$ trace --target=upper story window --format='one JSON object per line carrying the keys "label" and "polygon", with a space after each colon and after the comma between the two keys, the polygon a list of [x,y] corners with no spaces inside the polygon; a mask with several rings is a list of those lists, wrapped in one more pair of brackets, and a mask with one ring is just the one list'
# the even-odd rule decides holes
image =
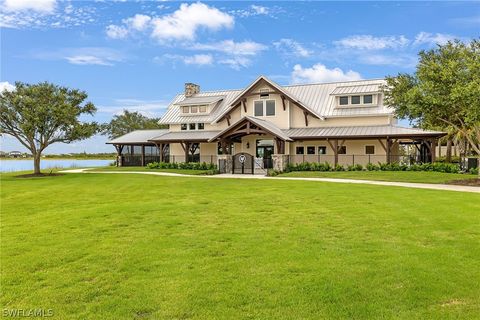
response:
{"label": "upper story window", "polygon": [[205,124],[203,123],[184,123],[182,124],[181,125],[181,129],[182,131],[191,130],[204,130],[205,126]]}
{"label": "upper story window", "polygon": [[184,115],[208,113],[208,106],[206,105],[194,105],[190,106],[182,106],[181,109],[181,113]]}
{"label": "upper story window", "polygon": [[259,101],[254,101],[254,116],[258,117],[269,116],[275,116],[276,111],[275,100],[257,100]]}
{"label": "upper story window", "polygon": [[374,95],[372,94],[367,94],[365,95],[360,95],[342,96],[338,96],[337,99],[338,106],[345,107],[351,107],[366,106],[373,105],[374,103]]}

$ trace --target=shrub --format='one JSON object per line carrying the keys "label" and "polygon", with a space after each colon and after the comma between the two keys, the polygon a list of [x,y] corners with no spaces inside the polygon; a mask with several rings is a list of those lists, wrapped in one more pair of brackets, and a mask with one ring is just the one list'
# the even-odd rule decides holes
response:
{"label": "shrub", "polygon": [[345,169],[342,165],[338,164],[334,167],[334,171],[345,171]]}
{"label": "shrub", "polygon": [[359,164],[354,164],[356,165],[350,165],[347,167],[347,171],[361,171],[363,170],[363,166]]}
{"label": "shrub", "polygon": [[380,170],[380,167],[374,164],[370,163],[369,162],[366,166],[366,169],[369,171],[376,171]]}
{"label": "shrub", "polygon": [[479,168],[471,168],[469,171],[470,174],[477,175],[479,174]]}
{"label": "shrub", "polygon": [[215,164],[202,162],[203,163],[193,162],[185,163],[163,162],[152,162],[147,165],[147,168],[152,169],[176,169],[199,170],[217,171],[217,167]]}

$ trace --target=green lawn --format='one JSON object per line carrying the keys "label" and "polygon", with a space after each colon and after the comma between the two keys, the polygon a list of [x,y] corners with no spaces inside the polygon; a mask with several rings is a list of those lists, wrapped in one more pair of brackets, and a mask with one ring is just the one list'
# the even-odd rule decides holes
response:
{"label": "green lawn", "polygon": [[419,172],[407,171],[345,171],[333,172],[311,171],[301,171],[297,172],[292,172],[281,174],[278,177],[300,177],[323,178],[355,179],[360,180],[396,181],[401,182],[430,183],[448,183],[453,180],[474,179],[478,178],[478,175],[464,174],[458,174],[435,172],[425,172],[417,171]]}
{"label": "green lawn", "polygon": [[479,194],[366,185],[356,185],[303,181],[210,179],[137,175],[79,174],[40,178],[14,178],[10,175],[1,175],[1,310],[42,308],[54,310],[54,319],[398,319],[478,319],[480,308],[480,199]]}
{"label": "green lawn", "polygon": [[91,171],[126,171],[145,172],[143,171],[152,172],[163,172],[180,174],[195,175],[203,175],[212,174],[210,170],[202,170],[180,169],[150,169],[146,167],[138,166],[126,167],[122,167],[108,166],[106,167],[99,167],[88,170]]}

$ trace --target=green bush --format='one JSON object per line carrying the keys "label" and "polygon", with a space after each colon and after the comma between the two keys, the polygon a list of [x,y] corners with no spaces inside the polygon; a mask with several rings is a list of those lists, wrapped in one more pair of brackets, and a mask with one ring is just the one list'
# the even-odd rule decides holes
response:
{"label": "green bush", "polygon": [[370,163],[369,163],[366,165],[366,169],[369,171],[379,171],[380,169],[381,168],[377,165]]}
{"label": "green bush", "polygon": [[479,168],[471,168],[469,171],[470,174],[477,175],[479,174]]}
{"label": "green bush", "polygon": [[217,171],[217,167],[215,164],[202,162],[201,163],[197,162],[180,163],[170,162],[152,162],[147,165],[147,168],[152,169],[175,169],[198,170],[202,170]]}
{"label": "green bush", "polygon": [[347,171],[361,171],[363,170],[363,166],[359,164],[354,164],[356,165],[350,165],[347,167]]}

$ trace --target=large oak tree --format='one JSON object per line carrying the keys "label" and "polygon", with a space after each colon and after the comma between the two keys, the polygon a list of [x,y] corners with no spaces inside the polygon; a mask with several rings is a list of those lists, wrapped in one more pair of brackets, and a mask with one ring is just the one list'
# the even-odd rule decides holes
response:
{"label": "large oak tree", "polygon": [[450,149],[453,137],[460,136],[468,142],[472,150],[480,155],[480,41],[476,39],[467,44],[458,40],[450,42],[444,45],[439,45],[434,49],[420,52],[418,65],[414,74],[402,74],[392,77],[387,77],[387,85],[385,89],[386,101],[389,105],[393,106],[397,117],[408,119],[423,129],[440,129],[448,132],[447,160],[450,160],[451,153]]}
{"label": "large oak tree", "polygon": [[88,93],[77,89],[73,89],[46,82],[35,84],[28,84],[16,81],[14,89],[9,91],[5,90],[0,93],[0,133],[13,136],[30,151],[34,159],[34,174],[40,174],[40,161],[42,152],[51,144],[59,142],[67,143],[88,138],[97,132],[99,126],[94,122],[84,122],[79,119],[84,115],[93,115],[97,109],[91,102],[85,102]]}

